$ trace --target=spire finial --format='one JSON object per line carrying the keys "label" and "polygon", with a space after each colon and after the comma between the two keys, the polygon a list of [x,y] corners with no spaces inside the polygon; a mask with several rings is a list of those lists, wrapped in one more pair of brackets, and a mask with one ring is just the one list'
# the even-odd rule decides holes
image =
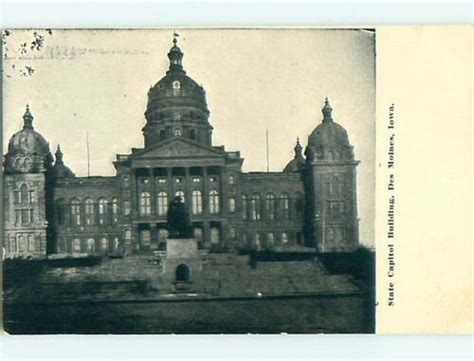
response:
{"label": "spire finial", "polygon": [[167,74],[172,71],[181,72],[183,72],[182,63],[183,54],[180,49],[177,45],[177,39],[180,35],[176,32],[173,32],[173,45],[168,54],[168,57],[170,61],[170,66],[169,70]]}
{"label": "spire finial", "polygon": [[302,145],[301,147],[299,136],[297,138],[295,148],[294,146],[295,156],[296,156],[300,155],[302,150]]}
{"label": "spire finial", "polygon": [[60,163],[62,162],[63,154],[60,148],[60,146],[58,143],[57,149],[55,153],[56,163]]}
{"label": "spire finial", "polygon": [[29,105],[27,103],[25,112],[23,116],[24,122],[24,128],[31,128],[32,130],[33,126],[32,125],[33,117],[30,111]]}
{"label": "spire finial", "polygon": [[326,97],[324,107],[322,108],[323,118],[323,122],[326,121],[332,121],[332,108],[329,102],[328,97]]}

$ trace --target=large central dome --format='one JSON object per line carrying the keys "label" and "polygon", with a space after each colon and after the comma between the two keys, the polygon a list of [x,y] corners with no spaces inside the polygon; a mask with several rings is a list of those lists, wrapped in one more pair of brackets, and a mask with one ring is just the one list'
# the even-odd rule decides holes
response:
{"label": "large central dome", "polygon": [[145,147],[151,146],[171,137],[183,136],[202,144],[211,145],[212,128],[208,122],[209,112],[204,89],[186,74],[182,65],[183,54],[178,46],[176,37],[168,54],[170,66],[165,76],[154,85],[148,92],[148,102],[145,114],[147,122],[143,130],[145,138]]}

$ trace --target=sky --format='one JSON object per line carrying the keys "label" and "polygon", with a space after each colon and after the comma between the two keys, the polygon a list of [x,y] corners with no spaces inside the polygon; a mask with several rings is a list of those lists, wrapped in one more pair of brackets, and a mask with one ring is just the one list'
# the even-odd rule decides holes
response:
{"label": "sky", "polygon": [[[204,87],[210,112],[209,120],[214,128],[213,145],[224,145],[228,151],[240,150],[244,160],[243,171],[266,171],[265,131],[269,132],[270,171],[280,171],[293,157],[296,137],[305,148],[308,135],[321,122],[324,99],[328,97],[333,109],[333,119],[347,130],[356,158],[362,162],[358,167],[358,202],[361,242],[370,245],[374,244],[375,164],[375,33],[363,30],[339,29],[169,29],[124,30],[54,30],[50,33],[42,30],[14,30],[4,37],[3,84],[4,126],[3,153],[7,150],[8,140],[23,124],[22,116],[28,103],[34,118],[33,125],[47,140],[53,153],[59,143],[64,154],[64,162],[79,176],[87,176],[87,132],[89,139],[91,175],[115,175],[113,162],[116,154],[128,154],[132,147],[143,147],[142,129],[144,125],[148,89],[164,76],[169,64],[167,54],[172,44],[173,30],[180,34],[178,44],[184,54],[183,65],[188,75]],[[31,49],[32,42],[41,43],[40,49]]]}

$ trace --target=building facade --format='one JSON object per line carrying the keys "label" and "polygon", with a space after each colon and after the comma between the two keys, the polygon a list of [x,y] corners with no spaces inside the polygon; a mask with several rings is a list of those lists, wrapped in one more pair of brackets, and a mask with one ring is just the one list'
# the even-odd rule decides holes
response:
{"label": "building facade", "polygon": [[59,145],[53,159],[47,141],[33,128],[33,116],[27,106],[23,128],[11,137],[4,160],[4,228],[3,247],[7,257],[44,258],[52,254],[71,255],[98,255],[148,253],[166,250],[168,205],[177,195],[183,200],[189,213],[199,248],[213,252],[234,252],[242,250],[292,251],[310,247],[320,252],[350,252],[359,244],[357,207],[356,162],[346,130],[332,119],[332,109],[327,98],[322,110],[323,120],[309,136],[305,152],[298,139],[294,149],[295,155],[282,172],[242,172],[243,159],[238,151],[226,151],[223,146],[214,146],[212,140],[213,128],[210,123],[205,90],[186,74],[182,64],[183,55],[175,40],[168,54],[170,65],[166,75],[149,90],[147,108],[145,112],[146,123],[143,128],[144,148],[132,148],[131,154],[118,154],[114,163],[117,175],[109,177],[78,177],[66,166]]}

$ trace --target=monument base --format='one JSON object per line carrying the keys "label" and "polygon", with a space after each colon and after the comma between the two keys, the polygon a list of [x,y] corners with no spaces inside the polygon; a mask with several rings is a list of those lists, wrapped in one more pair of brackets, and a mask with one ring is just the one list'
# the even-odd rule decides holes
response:
{"label": "monument base", "polygon": [[166,258],[170,259],[171,258],[178,258],[182,259],[199,257],[197,241],[195,238],[169,238],[167,241],[166,254]]}

